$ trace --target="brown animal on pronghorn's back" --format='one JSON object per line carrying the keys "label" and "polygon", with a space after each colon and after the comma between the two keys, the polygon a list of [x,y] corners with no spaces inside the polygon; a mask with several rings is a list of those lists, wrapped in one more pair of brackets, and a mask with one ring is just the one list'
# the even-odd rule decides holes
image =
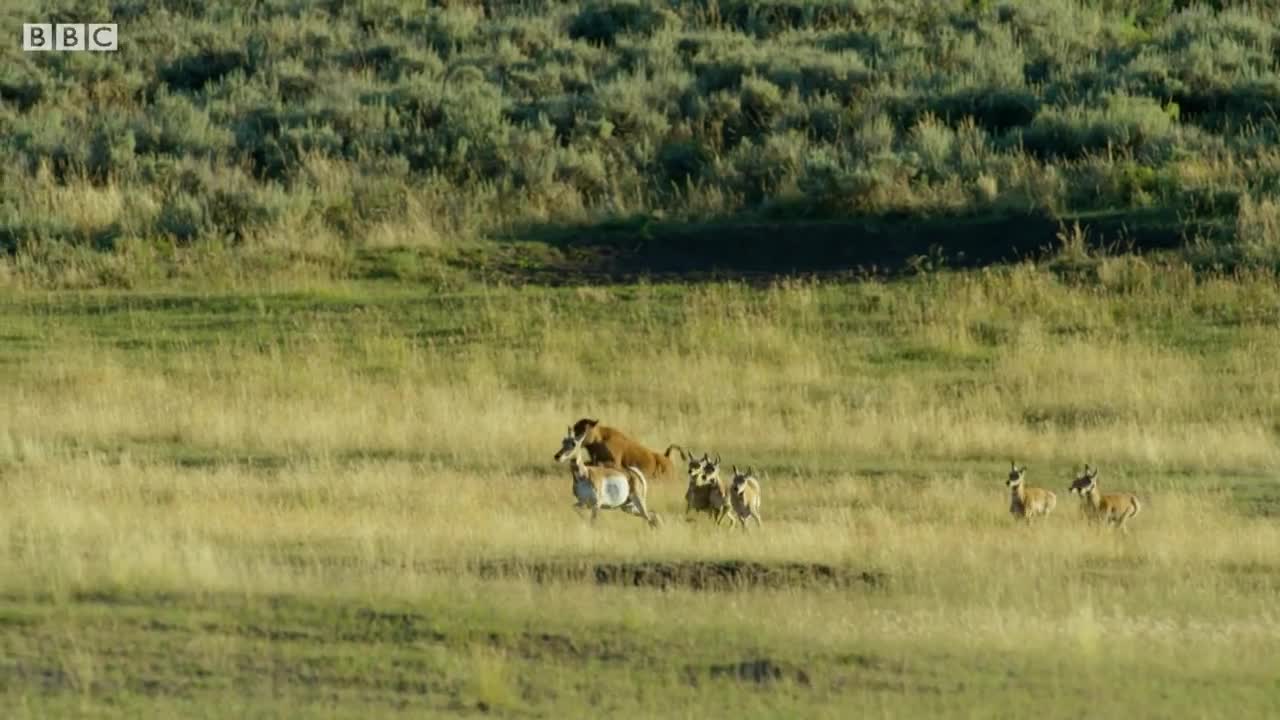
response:
{"label": "brown animal on pronghorn's back", "polygon": [[677,445],[669,445],[664,453],[657,453],[615,428],[599,424],[598,419],[582,418],[572,426],[574,436],[583,438],[582,446],[594,464],[622,467],[633,466],[641,470],[649,479],[668,480],[674,479],[676,474],[669,455],[674,450],[678,450],[682,458],[688,455]]}

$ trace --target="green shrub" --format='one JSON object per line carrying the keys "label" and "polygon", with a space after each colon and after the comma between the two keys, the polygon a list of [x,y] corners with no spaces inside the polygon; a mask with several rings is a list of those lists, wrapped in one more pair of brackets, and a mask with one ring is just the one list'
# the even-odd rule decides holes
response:
{"label": "green shrub", "polygon": [[905,145],[909,153],[913,153],[920,168],[934,180],[940,180],[949,173],[956,140],[955,132],[932,116],[928,114],[909,131]]}
{"label": "green shrub", "polygon": [[775,85],[767,80],[756,77],[748,77],[743,80],[740,92],[740,107],[747,126],[758,132],[769,129],[782,109],[783,103],[782,91]]}
{"label": "green shrub", "polygon": [[1043,109],[1020,137],[1026,149],[1042,157],[1056,157],[1077,158],[1089,153],[1107,151],[1126,151],[1146,155],[1157,152],[1162,144],[1173,140],[1177,132],[1176,124],[1160,103],[1150,98],[1113,95],[1104,98],[1101,108],[1081,107]]}
{"label": "green shrub", "polygon": [[684,184],[689,181],[698,179],[713,161],[716,155],[706,144],[690,137],[682,137],[667,142],[659,150],[658,160],[663,170],[663,178],[666,183]]}
{"label": "green shrub", "polygon": [[673,27],[678,23],[678,17],[672,13],[635,2],[595,2],[582,9],[573,19],[568,28],[569,39],[580,40],[605,46],[614,46],[619,34],[630,33],[648,36],[666,28]]}
{"label": "green shrub", "polygon": [[106,181],[115,176],[127,176],[132,173],[136,166],[136,137],[126,122],[111,116],[104,116],[97,120],[93,129],[88,151],[87,170],[94,179],[101,182]]}
{"label": "green shrub", "polygon": [[162,205],[155,229],[157,233],[181,243],[188,242],[197,238],[206,230],[207,226],[204,206],[198,198],[181,191],[169,197]]}
{"label": "green shrub", "polygon": [[[1038,208],[1058,212],[1149,207],[1223,228],[1239,219],[1239,198],[1280,196],[1280,69],[1280,11],[1266,4],[1216,8],[1177,0],[1054,2],[775,0],[666,3],[648,0],[494,3],[417,3],[400,0],[269,0],[248,8],[231,0],[91,1],[54,4],[55,15],[105,8],[132,28],[119,54],[53,53],[0,66],[0,244],[62,243],[120,249],[137,238],[160,237],[225,248],[254,237],[321,238],[358,245],[372,229],[392,241],[427,225],[441,235],[479,236],[525,223],[557,223],[661,211],[672,217],[765,212],[846,214]],[[69,224],[38,208],[66,184],[126,187],[133,206],[117,220]]]}
{"label": "green shrub", "polygon": [[228,149],[233,143],[232,134],[225,128],[214,122],[206,111],[198,107],[188,98],[161,90],[147,110],[145,117],[135,122],[132,130],[136,140],[136,152],[142,153],[168,154],[176,157],[218,154]]}
{"label": "green shrub", "polygon": [[187,91],[201,90],[210,83],[221,79],[236,70],[251,70],[248,52],[241,49],[204,49],[179,57],[160,70],[159,79],[174,90]]}

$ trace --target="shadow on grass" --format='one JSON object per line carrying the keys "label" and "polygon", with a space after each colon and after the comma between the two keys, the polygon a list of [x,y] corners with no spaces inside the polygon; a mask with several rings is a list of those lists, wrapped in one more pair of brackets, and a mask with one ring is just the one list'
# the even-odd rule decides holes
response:
{"label": "shadow on grass", "polygon": [[515,228],[495,238],[497,251],[477,250],[462,254],[453,262],[478,268],[488,275],[554,285],[584,282],[629,282],[640,278],[691,281],[735,278],[747,280],[799,274],[821,276],[894,276],[944,268],[970,268],[1049,257],[1061,247],[1058,235],[1063,226],[1078,222],[1093,248],[1121,249],[1139,253],[1180,248],[1192,228],[1167,209],[1088,214],[1060,218],[1041,212],[954,216],[886,216],[817,220],[782,220],[763,218],[729,218],[700,223],[679,223],[639,217],[578,226],[529,225]]}

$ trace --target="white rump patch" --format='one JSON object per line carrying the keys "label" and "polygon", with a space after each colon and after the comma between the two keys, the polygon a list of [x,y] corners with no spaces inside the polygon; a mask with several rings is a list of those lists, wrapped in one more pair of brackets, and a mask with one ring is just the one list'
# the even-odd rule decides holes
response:
{"label": "white rump patch", "polygon": [[[612,474],[605,477],[601,484],[600,507],[605,508],[617,508],[627,503],[630,497],[630,493],[628,479],[622,475]],[[574,484],[574,493],[576,498],[586,506],[594,506],[596,501],[596,492],[594,486],[587,480],[577,480]]]}
{"label": "white rump patch", "polygon": [[626,503],[629,497],[629,484],[626,477],[617,475],[610,475],[603,479],[601,491],[602,496],[601,503],[604,507],[616,508]]}

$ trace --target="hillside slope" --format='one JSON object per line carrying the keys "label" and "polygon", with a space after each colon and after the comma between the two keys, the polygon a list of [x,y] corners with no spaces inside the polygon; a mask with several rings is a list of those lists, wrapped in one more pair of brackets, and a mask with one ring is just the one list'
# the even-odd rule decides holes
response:
{"label": "hillside slope", "polygon": [[[1032,217],[1031,224],[986,240],[985,258],[1051,243],[1058,220],[1105,218],[1101,239],[1165,246],[1203,235],[1196,258],[1214,263],[1276,263],[1280,255],[1280,210],[1272,198],[1280,181],[1276,9],[1181,8],[1182,2],[823,1],[423,3],[406,0],[213,2],[106,0],[49,3],[26,0],[0,10],[4,24],[110,18],[121,25],[119,53],[25,53],[6,43],[0,75],[0,241],[6,277],[37,283],[137,283],[251,255],[247,273],[281,268],[346,275],[360,270],[359,256],[405,246],[442,258],[475,241],[537,239],[564,248],[611,236],[613,250],[654,269],[684,262],[733,267],[739,245],[769,257],[771,243],[801,233],[759,229],[816,221],[842,250],[824,255],[873,265],[901,261],[888,241],[942,218]],[[662,243],[698,250],[647,261],[634,247],[656,233]],[[959,261],[945,232],[923,244]],[[601,232],[601,224],[647,227],[645,233]]]}

